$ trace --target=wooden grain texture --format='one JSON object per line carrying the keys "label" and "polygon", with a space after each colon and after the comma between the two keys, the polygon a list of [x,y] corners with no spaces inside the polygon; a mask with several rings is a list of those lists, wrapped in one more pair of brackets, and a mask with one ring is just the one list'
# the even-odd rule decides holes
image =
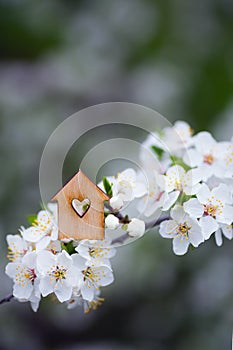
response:
{"label": "wooden grain texture", "polygon": [[[52,201],[58,201],[58,217],[59,239],[72,239],[76,240],[89,239],[104,239],[104,202],[110,199],[98,186],[96,186],[80,169],[74,176],[52,199]],[[86,213],[81,218],[76,212],[72,206],[72,200],[75,199],[82,201],[87,198],[91,201],[90,207]]]}

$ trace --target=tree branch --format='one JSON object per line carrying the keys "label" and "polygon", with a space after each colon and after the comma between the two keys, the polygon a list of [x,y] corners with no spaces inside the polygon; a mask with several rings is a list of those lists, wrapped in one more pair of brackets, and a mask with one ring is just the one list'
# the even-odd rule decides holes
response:
{"label": "tree branch", "polygon": [[1,300],[0,299],[0,304],[3,304],[11,301],[14,297],[15,296],[11,295],[7,297],[6,297]]}
{"label": "tree branch", "polygon": [[145,223],[146,229],[147,230],[152,228],[158,226],[164,221],[171,219],[172,218],[168,215],[163,215],[165,216],[162,216],[159,218],[155,220],[151,220],[151,221]]}
{"label": "tree branch", "polygon": [[[170,219],[170,217],[169,215],[165,215],[155,220],[151,220],[151,221],[145,223],[145,228],[146,230],[151,229],[155,227],[160,225],[162,222]],[[112,239],[112,244],[121,243],[125,243],[123,242],[127,240],[126,239],[130,238],[129,234],[127,232],[125,233],[119,237],[118,237],[113,240]],[[119,215],[123,217],[118,211],[117,215]],[[118,216],[116,217],[120,218]],[[130,220],[129,221],[130,223]]]}

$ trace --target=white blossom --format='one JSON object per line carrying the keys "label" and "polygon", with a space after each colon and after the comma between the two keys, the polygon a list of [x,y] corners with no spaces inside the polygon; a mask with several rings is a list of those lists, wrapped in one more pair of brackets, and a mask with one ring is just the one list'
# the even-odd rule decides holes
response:
{"label": "white blossom", "polygon": [[206,132],[201,132],[193,137],[194,148],[188,150],[185,154],[183,159],[185,163],[192,167],[197,167],[200,171],[203,180],[205,181],[213,175],[220,177],[223,177],[224,173],[222,166],[221,168],[220,160],[222,156],[222,152],[221,149],[210,133]]}
{"label": "white blossom", "polygon": [[171,220],[167,220],[161,223],[159,233],[160,231],[161,236],[165,238],[169,238],[173,239],[173,250],[175,254],[180,255],[184,255],[187,251],[190,244],[197,248],[204,240],[198,221],[192,218],[184,212],[183,207],[177,204],[171,211]]}
{"label": "white blossom", "polygon": [[37,267],[41,275],[39,287],[41,293],[43,297],[44,297],[54,292],[60,302],[66,301],[70,299],[72,294],[72,289],[78,282],[81,277],[81,273],[73,264],[73,260],[67,252],[63,250],[62,252],[56,255],[48,251],[42,251],[38,252],[37,263]]}
{"label": "white blossom", "polygon": [[82,298],[81,294],[79,289],[75,288],[74,287],[73,292],[71,299],[67,302],[67,307],[68,309],[72,309],[78,306],[79,306],[83,307],[84,311],[85,314],[89,313],[92,310],[96,310],[104,301],[104,297],[103,299],[100,295],[100,290],[96,290],[93,297],[92,301],[89,301]]}
{"label": "white blossom", "polygon": [[7,238],[8,248],[8,254],[7,256],[9,260],[13,262],[17,261],[21,261],[23,256],[25,255],[28,250],[27,244],[23,238],[19,235],[7,235],[6,240]]}
{"label": "white blossom", "polygon": [[[31,301],[36,300],[39,302],[40,298],[39,283],[38,272],[36,266],[36,259],[37,257],[35,252],[29,252],[23,257],[21,262],[12,262],[7,264],[6,269],[6,273],[9,277],[13,279],[14,283],[13,292],[14,297],[22,301]],[[33,308],[36,309],[36,307]]]}
{"label": "white blossom", "polygon": [[98,240],[82,240],[75,249],[79,254],[79,255],[88,260],[92,260],[94,259],[95,261],[99,260],[106,263],[106,260],[110,259],[115,256],[116,252],[115,248],[111,247],[111,241],[106,239],[102,241]]}
{"label": "white blossom", "polygon": [[77,267],[82,274],[82,278],[78,281],[77,285],[80,290],[80,295],[81,293],[82,298],[88,301],[93,301],[96,291],[98,291],[100,287],[108,285],[112,283],[114,279],[112,271],[110,267],[106,265],[99,265],[95,266],[93,259],[89,261],[84,259],[84,258],[77,254],[73,254],[72,257],[75,267]]}
{"label": "white blossom", "polygon": [[[167,211],[176,201],[180,193],[179,191],[165,192],[163,188],[162,190],[161,183],[160,176],[155,170],[151,175],[148,182],[148,191],[146,195],[141,199],[140,200],[138,204],[138,208],[139,212],[144,214],[147,217],[151,216],[159,210]],[[160,184],[161,186],[159,186],[159,182]]]}
{"label": "white blossom", "polygon": [[194,218],[199,218],[199,222],[205,239],[209,239],[212,233],[218,230],[220,223],[225,224],[231,224],[233,220],[233,210],[231,194],[228,188],[225,184],[221,184],[211,190],[209,188],[206,184],[203,184],[197,194],[197,199],[193,198],[188,201],[184,204],[185,211]]}
{"label": "white blossom", "polygon": [[36,219],[33,223],[31,227],[27,228],[28,229],[22,228],[20,231],[26,242],[35,243],[37,250],[43,249],[47,247],[51,240],[57,240],[58,236],[57,217],[57,205],[51,203],[47,205],[51,212],[47,210],[43,210],[39,212]]}
{"label": "white blossom", "polygon": [[168,127],[163,129],[162,139],[164,143],[165,143],[168,150],[169,151],[173,154],[177,154],[177,151],[179,151],[191,145],[192,145],[193,141],[192,137],[193,131],[189,124],[183,121],[176,121],[173,127]]}
{"label": "white blossom", "polygon": [[176,198],[177,200],[179,193],[183,192],[188,195],[192,195],[197,193],[200,187],[201,176],[199,171],[196,171],[196,169],[192,169],[186,172],[184,168],[182,166],[178,165],[174,165],[168,169],[165,175],[159,177],[160,181],[160,185],[165,191],[169,193],[173,191],[175,192],[177,197]]}
{"label": "white blossom", "polygon": [[220,224],[218,229],[215,233],[215,240],[217,245],[220,246],[223,244],[223,236],[230,240],[233,238],[233,226],[232,224],[228,225],[224,224]]}
{"label": "white blossom", "polygon": [[233,172],[233,143],[232,141],[230,142],[220,142],[218,146],[218,152],[220,156],[220,160],[219,161],[220,165],[223,169],[222,175],[226,178],[231,178],[232,180]]}

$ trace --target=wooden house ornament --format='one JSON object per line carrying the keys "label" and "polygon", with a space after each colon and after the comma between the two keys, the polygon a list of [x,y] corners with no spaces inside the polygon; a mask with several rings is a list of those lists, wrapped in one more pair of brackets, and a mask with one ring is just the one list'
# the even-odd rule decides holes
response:
{"label": "wooden house ornament", "polygon": [[58,219],[59,239],[68,239],[79,240],[86,239],[95,240],[104,239],[104,202],[110,199],[97,185],[95,185],[80,169],[72,178],[52,199],[52,201],[57,201],[58,205]]}

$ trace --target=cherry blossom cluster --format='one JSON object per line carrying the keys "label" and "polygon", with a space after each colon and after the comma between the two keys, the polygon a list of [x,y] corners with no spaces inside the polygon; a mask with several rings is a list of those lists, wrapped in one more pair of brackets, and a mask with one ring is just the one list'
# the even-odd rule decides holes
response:
{"label": "cherry blossom cluster", "polygon": [[[134,219],[128,224],[128,232],[133,227],[133,231],[129,235],[138,237],[142,236],[145,230],[155,226],[158,222],[157,218],[164,212],[166,214],[165,219],[160,222],[159,232],[162,237],[173,239],[173,250],[176,255],[183,255],[188,251],[189,245],[196,248],[214,234],[217,245],[222,246],[224,236],[231,240],[233,236],[233,140],[226,142],[217,142],[209,132],[203,132],[193,135],[193,131],[187,123],[178,120],[173,127],[168,127],[150,135],[142,145],[140,156],[142,171],[136,172],[132,169],[127,169],[115,177],[107,177],[108,181],[111,185],[111,197],[110,202],[111,210],[124,210],[125,206],[133,200],[137,200],[137,209],[144,220]],[[111,214],[106,219],[106,227],[117,230],[121,221]],[[148,218],[153,219],[147,222]],[[103,183],[99,185],[104,187]]]}
{"label": "cherry blossom cluster", "polygon": [[38,309],[41,298],[53,294],[62,303],[66,303],[69,309],[81,304],[86,312],[99,306],[104,301],[100,294],[101,288],[112,283],[114,279],[110,259],[114,257],[117,245],[130,242],[142,236],[151,228],[158,226],[161,237],[172,239],[174,254],[184,255],[190,246],[195,248],[214,235],[218,246],[222,245],[224,237],[233,239],[233,140],[226,142],[218,142],[207,132],[201,132],[195,135],[187,123],[179,121],[172,126],[151,134],[142,145],[139,157],[141,166],[139,170],[128,168],[114,176],[107,176],[97,185],[109,196],[109,200],[105,205],[105,240],[93,241],[88,240],[76,241],[59,240],[57,222],[57,205],[50,203],[35,216],[29,217],[30,227],[20,227],[19,234],[7,236],[9,262],[6,267],[6,273],[13,281],[13,297],[21,302],[29,301],[34,311]]}
{"label": "cherry blossom cluster", "polygon": [[57,205],[49,203],[47,209],[41,210],[34,219],[31,226],[28,228],[21,227],[19,231],[20,234],[7,236],[9,262],[6,267],[6,274],[13,279],[14,284],[13,289],[13,296],[21,302],[30,301],[33,310],[37,311],[41,298],[49,295],[54,294],[59,302],[66,302],[69,309],[79,305],[84,306],[85,313],[91,309],[95,309],[104,301],[100,296],[100,291],[101,287],[111,284],[114,279],[112,270],[110,260],[115,254],[115,249],[110,247],[110,242],[106,241],[89,241],[83,240],[79,242],[72,241],[64,242],[58,240],[57,215]]}
{"label": "cherry blossom cluster", "polygon": [[173,126],[149,136],[143,145],[141,155],[142,162],[150,175],[147,196],[147,207],[144,212],[146,216],[153,216],[159,210],[169,213],[170,218],[160,224],[159,232],[162,237],[173,239],[173,250],[175,254],[182,255],[186,253],[189,246],[197,247],[202,243],[207,240],[214,234],[218,246],[222,245],[224,236],[231,240],[233,236],[233,138],[231,141],[217,142],[209,132],[203,132],[193,135],[193,131],[187,123],[178,120]]}

